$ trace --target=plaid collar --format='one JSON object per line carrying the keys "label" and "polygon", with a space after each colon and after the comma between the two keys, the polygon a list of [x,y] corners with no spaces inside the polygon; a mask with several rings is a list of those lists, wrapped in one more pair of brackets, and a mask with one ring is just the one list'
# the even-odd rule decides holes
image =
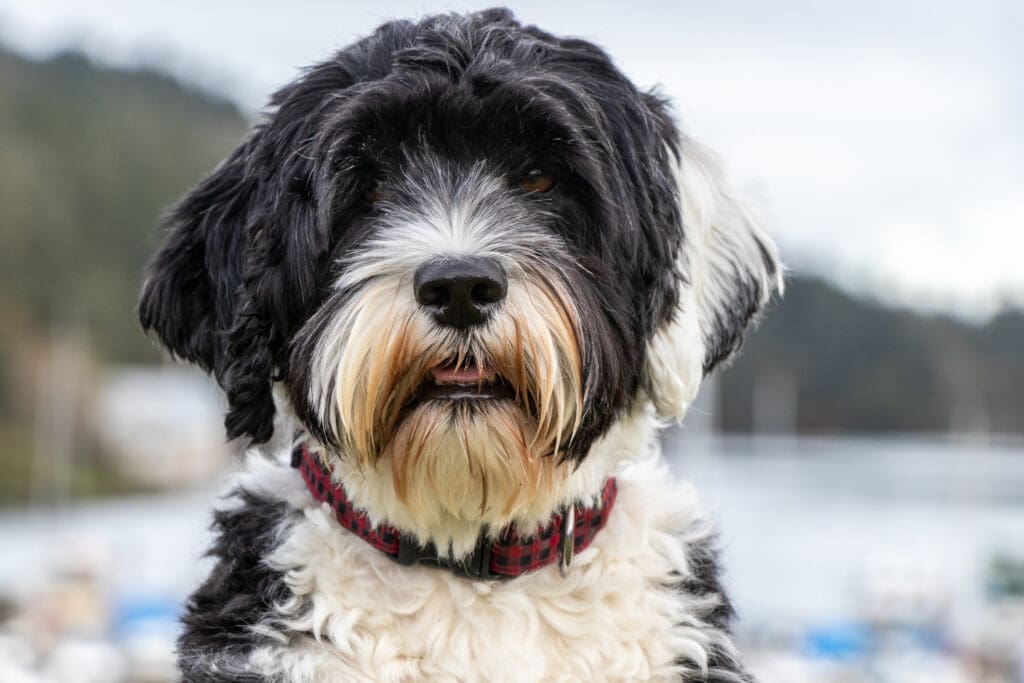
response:
{"label": "plaid collar", "polygon": [[372,526],[366,513],[355,508],[348,498],[342,486],[332,480],[330,471],[315,451],[302,444],[293,451],[292,463],[300,472],[312,496],[318,501],[331,506],[339,523],[393,560],[404,565],[419,564],[447,569],[461,576],[477,580],[512,578],[541,568],[558,561],[563,572],[571,561],[573,554],[585,549],[604,525],[615,503],[617,488],[615,478],[609,478],[602,491],[600,505],[588,507],[579,504],[555,514],[547,526],[540,527],[530,537],[524,537],[509,528],[497,541],[489,542],[482,536],[473,555],[466,560],[457,562],[439,555],[432,543],[422,546],[413,539],[388,525]]}

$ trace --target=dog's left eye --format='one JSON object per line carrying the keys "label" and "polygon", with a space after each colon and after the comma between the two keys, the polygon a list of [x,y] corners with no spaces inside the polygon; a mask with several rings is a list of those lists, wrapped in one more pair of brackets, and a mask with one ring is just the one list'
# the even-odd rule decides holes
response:
{"label": "dog's left eye", "polygon": [[374,181],[366,190],[364,195],[367,201],[371,203],[376,203],[386,198],[387,194],[385,189],[380,181]]}
{"label": "dog's left eye", "polygon": [[533,169],[520,179],[519,184],[522,188],[528,192],[535,193],[543,193],[547,192],[553,188],[555,183],[554,178],[550,175],[538,169]]}

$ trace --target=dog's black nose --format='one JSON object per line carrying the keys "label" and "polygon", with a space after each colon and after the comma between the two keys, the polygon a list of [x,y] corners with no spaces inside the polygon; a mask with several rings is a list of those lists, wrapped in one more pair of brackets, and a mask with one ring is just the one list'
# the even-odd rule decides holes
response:
{"label": "dog's black nose", "polygon": [[504,299],[507,292],[507,277],[501,265],[494,259],[482,257],[455,257],[429,261],[418,268],[414,277],[415,296],[419,304],[430,311],[439,323],[459,329],[465,329],[485,321],[490,311]]}

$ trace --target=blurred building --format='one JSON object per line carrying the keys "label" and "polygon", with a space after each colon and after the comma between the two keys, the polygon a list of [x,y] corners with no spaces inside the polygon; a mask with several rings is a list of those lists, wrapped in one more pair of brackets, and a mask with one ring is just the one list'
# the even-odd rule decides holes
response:
{"label": "blurred building", "polygon": [[217,389],[207,377],[193,369],[173,366],[115,366],[107,372],[98,389],[95,416],[97,434],[106,451],[116,459],[120,468],[141,483],[163,488],[180,487],[209,480],[226,468],[231,451],[224,439],[220,398]]}

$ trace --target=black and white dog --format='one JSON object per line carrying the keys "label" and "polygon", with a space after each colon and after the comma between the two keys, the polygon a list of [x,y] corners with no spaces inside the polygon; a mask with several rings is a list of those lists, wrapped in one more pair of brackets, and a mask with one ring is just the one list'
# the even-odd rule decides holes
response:
{"label": "black and white dog", "polygon": [[664,99],[637,90],[595,45],[521,25],[504,9],[391,23],[313,68],[274,95],[269,115],[228,158],[174,208],[142,294],[140,319],[174,354],[211,372],[227,395],[227,434],[253,442],[231,496],[216,515],[215,569],[189,602],[178,654],[186,681],[751,681],[729,639],[731,608],[720,586],[709,525],[698,516],[692,491],[672,481],[657,451],[659,425],[684,414],[703,377],[737,349],[746,326],[782,283],[775,249],[727,186],[712,154],[678,133]]}

